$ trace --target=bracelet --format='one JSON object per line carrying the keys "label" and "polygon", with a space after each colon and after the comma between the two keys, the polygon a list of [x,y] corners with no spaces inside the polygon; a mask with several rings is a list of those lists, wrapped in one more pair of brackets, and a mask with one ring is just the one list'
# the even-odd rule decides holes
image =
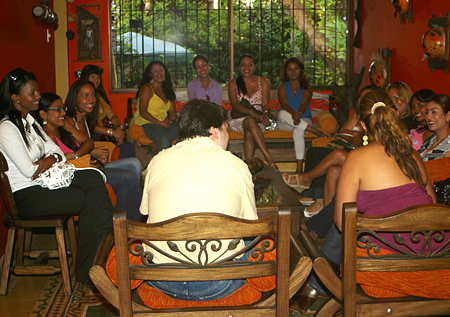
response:
{"label": "bracelet", "polygon": [[75,153],[77,152],[73,152],[75,156],[75,159],[78,159],[79,158],[77,154]]}
{"label": "bracelet", "polygon": [[108,136],[109,135],[113,135],[113,131],[110,127],[107,131]]}
{"label": "bracelet", "polygon": [[55,158],[56,162],[56,163],[60,162],[60,159],[58,154],[54,153],[51,155]]}

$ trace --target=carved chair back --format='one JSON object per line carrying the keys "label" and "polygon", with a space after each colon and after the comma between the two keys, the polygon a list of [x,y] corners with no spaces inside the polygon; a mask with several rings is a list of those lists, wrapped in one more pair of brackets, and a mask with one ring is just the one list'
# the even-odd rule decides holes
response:
{"label": "carved chair back", "polygon": [[[132,316],[132,304],[130,286],[130,279],[142,280],[195,281],[234,279],[244,279],[265,276],[276,275],[276,304],[271,308],[279,316],[287,316],[289,307],[290,230],[291,226],[291,211],[287,208],[281,208],[280,212],[255,220],[245,220],[217,213],[194,213],[181,216],[159,223],[149,224],[127,221],[124,212],[114,212],[114,235],[118,276],[119,302],[121,316]],[[155,252],[159,252],[171,259],[173,263],[157,264],[152,262]],[[140,257],[141,265],[131,265],[128,260],[128,252]],[[266,253],[276,248],[277,259],[263,262]],[[234,261],[235,257],[239,257],[248,251],[255,261]],[[163,241],[172,251],[170,255],[161,250],[156,243]],[[241,238],[251,238],[250,242],[243,250],[238,246]],[[148,252],[142,245],[149,246],[153,252]],[[267,307],[261,307],[262,312],[267,312]],[[226,307],[228,311],[234,308]]]}
{"label": "carved chair back", "polygon": [[[356,285],[356,271],[373,272],[403,272],[441,270],[450,269],[450,206],[435,204],[421,205],[407,208],[391,214],[376,217],[372,216],[366,216],[357,212],[356,202],[344,204],[342,285],[343,309],[344,316],[376,316],[389,313],[396,316],[410,316],[436,314],[450,312],[450,300],[441,300],[425,299],[418,297],[410,297],[398,299],[376,300],[363,294]],[[380,247],[386,249],[386,245],[397,252],[381,256],[377,254]],[[357,247],[364,249],[364,257],[356,257]]]}

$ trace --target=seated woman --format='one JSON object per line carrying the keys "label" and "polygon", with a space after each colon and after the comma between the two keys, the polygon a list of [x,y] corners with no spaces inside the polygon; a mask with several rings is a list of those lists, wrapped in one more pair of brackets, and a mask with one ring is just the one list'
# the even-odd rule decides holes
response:
{"label": "seated woman", "polygon": [[[94,84],[89,81],[78,80],[71,85],[64,105],[67,109],[67,114],[65,121],[64,129],[71,133],[77,142],[82,145],[85,142],[93,142],[90,136],[94,129],[97,121],[97,96],[95,90]],[[96,147],[89,153],[94,157],[100,160],[104,164],[105,169],[118,168],[131,170],[134,174],[135,182],[140,183],[142,168],[140,161],[136,158],[126,158],[108,162],[108,158],[110,154],[107,147]]]}
{"label": "seated woman", "polygon": [[164,149],[169,148],[178,137],[178,129],[175,121],[176,117],[175,104],[176,96],[173,87],[170,74],[165,65],[161,62],[157,61],[152,61],[146,68],[136,96],[138,99],[138,104],[137,109],[134,115],[134,120],[135,124],[141,125],[147,137],[155,142],[157,147],[158,152]]}
{"label": "seated woman", "polygon": [[205,56],[201,55],[197,55],[193,60],[193,67],[196,72],[198,77],[188,83],[187,88],[188,96],[189,100],[195,99],[206,100],[214,103],[218,105],[222,106],[223,99],[222,94],[222,89],[221,85],[210,76],[210,65],[208,60]]}
{"label": "seated woman", "polygon": [[[90,81],[93,83],[96,89],[98,100],[98,114],[97,123],[94,128],[94,133],[92,137],[94,141],[99,141],[102,135],[104,140],[109,141],[113,141],[120,149],[120,154],[122,158],[133,157],[137,155],[133,144],[125,140],[126,135],[122,125],[118,117],[113,110],[110,104],[111,104],[104,89],[102,79],[103,69],[95,65],[86,65],[83,69],[81,73],[80,79]],[[108,120],[108,126],[104,123]]]}
{"label": "seated woman", "polygon": [[[283,173],[283,179],[286,184],[300,192],[307,190],[312,186],[314,188],[304,196],[314,198],[315,202],[304,211],[304,215],[308,218],[317,215],[323,208],[331,203],[336,192],[338,179],[340,174],[341,168],[347,156],[348,152],[344,150],[334,150],[326,148],[313,148],[308,149],[305,172],[304,174],[293,174]],[[356,145],[362,145],[364,132],[356,112],[350,115],[349,120],[344,124],[336,136]],[[367,86],[362,89],[357,102],[367,93],[377,88],[375,85]],[[324,226],[320,231],[324,234],[329,228]],[[312,200],[301,198],[302,203],[307,203]],[[323,223],[330,223],[328,221]]]}
{"label": "seated woman", "polygon": [[270,123],[269,116],[270,111],[268,106],[270,90],[268,80],[253,74],[256,68],[255,59],[249,54],[245,54],[240,57],[238,64],[241,74],[238,78],[231,80],[228,87],[229,98],[233,109],[232,114],[232,118],[229,122],[230,131],[236,131],[244,134],[244,155],[246,159],[250,159],[254,157],[255,151],[255,144],[259,147],[270,167],[279,172],[278,168],[267,148],[264,138],[263,132]]}
{"label": "seated woman", "polygon": [[112,215],[113,208],[101,174],[93,170],[86,170],[76,171],[69,187],[52,190],[40,186],[33,182],[39,175],[47,170],[55,163],[61,161],[65,162],[66,158],[58,146],[50,139],[36,122],[29,112],[37,109],[41,97],[36,77],[31,73],[18,68],[5,75],[0,84],[0,150],[7,160],[9,169],[6,173],[9,179],[11,187],[20,217],[31,217],[67,214],[72,215],[79,215],[78,248],[76,258],[76,280],[82,282],[89,282],[89,271],[91,267],[100,242],[105,234],[113,234]]}
{"label": "seated woman", "polygon": [[434,133],[428,129],[426,118],[426,105],[436,93],[429,89],[421,89],[412,95],[410,105],[413,117],[417,125],[417,127],[409,131],[409,136],[413,144],[413,148],[418,151],[425,140]]}
{"label": "seated woman", "polygon": [[417,124],[415,123],[411,114],[410,101],[413,93],[410,87],[405,83],[400,81],[396,81],[398,82],[391,83],[387,86],[386,90],[391,99],[392,102],[397,110],[402,121],[408,133],[412,129],[417,127]]}
{"label": "seated woman", "polygon": [[281,71],[280,78],[282,82],[278,88],[278,97],[283,109],[278,114],[278,125],[281,130],[293,131],[294,146],[296,155],[297,163],[296,174],[302,173],[302,169],[305,150],[304,130],[311,132],[319,136],[326,136],[325,133],[313,127],[313,123],[309,103],[312,97],[313,87],[309,82],[304,71],[304,64],[299,58],[293,57],[285,61],[282,66]]}
{"label": "seated woman", "polygon": [[427,103],[426,110],[426,119],[430,131],[436,133],[426,140],[418,151],[424,162],[427,161],[450,156],[450,98],[448,95],[440,94],[435,96]]}
{"label": "seated woman", "polygon": [[[91,152],[91,147],[87,147],[88,142],[83,142],[81,147],[73,137],[71,133],[64,130],[66,113],[66,108],[63,104],[61,99],[58,95],[50,93],[44,93],[39,103],[39,111],[37,111],[37,119],[47,134],[61,149],[69,160],[73,160],[80,156],[82,156]],[[105,172],[108,182],[113,189],[117,197],[117,202],[115,210],[127,210],[127,219],[135,221],[140,221],[142,217],[139,211],[140,204],[142,199],[142,192],[139,182],[137,182],[134,174],[131,170],[118,168],[107,168]],[[90,166],[99,168],[95,159]]]}
{"label": "seated woman", "polygon": [[[361,100],[358,111],[363,126],[369,138],[369,144],[351,151],[344,163],[339,181],[336,197],[334,224],[330,229],[321,247],[323,253],[331,262],[341,265],[341,250],[342,208],[344,202],[357,202],[358,211],[367,215],[385,215],[414,205],[436,203],[436,198],[424,165],[418,153],[414,150],[388,95],[384,92],[374,91],[366,94]],[[325,292],[315,278],[311,277],[309,281],[310,285],[319,292]],[[420,248],[420,246],[412,246],[412,248]]]}

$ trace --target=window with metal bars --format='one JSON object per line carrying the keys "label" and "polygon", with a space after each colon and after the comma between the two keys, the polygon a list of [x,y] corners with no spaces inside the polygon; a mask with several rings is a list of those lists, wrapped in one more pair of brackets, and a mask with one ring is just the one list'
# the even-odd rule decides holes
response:
{"label": "window with metal bars", "polygon": [[255,74],[268,78],[271,86],[276,87],[280,82],[279,76],[282,62],[292,56],[298,57],[305,63],[305,70],[311,83],[315,86],[341,85],[345,83],[348,65],[347,60],[350,33],[347,26],[350,4],[348,0],[236,0],[110,0],[111,26],[111,80],[114,91],[138,87],[145,67],[153,60],[159,60],[165,63],[172,77],[175,87],[186,87],[187,83],[196,77],[191,60],[198,54],[204,55],[210,60],[211,74],[222,86],[238,75],[237,60],[244,53],[251,53],[257,59],[257,68]]}

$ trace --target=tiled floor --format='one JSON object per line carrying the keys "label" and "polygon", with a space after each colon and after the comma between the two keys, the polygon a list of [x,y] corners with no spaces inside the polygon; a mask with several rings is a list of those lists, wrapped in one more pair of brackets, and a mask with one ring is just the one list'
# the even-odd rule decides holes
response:
{"label": "tiled floor", "polygon": [[24,317],[28,316],[42,291],[48,276],[19,276],[11,275],[8,292],[6,296],[0,296],[0,317]]}
{"label": "tiled floor", "polygon": [[[6,296],[0,296],[0,317],[24,317],[29,315],[43,289],[46,282],[49,276],[17,276],[11,273],[8,286],[8,291]],[[33,248],[39,247],[43,249],[48,248],[56,248],[56,243],[54,235],[42,233],[44,234],[37,234],[33,236]],[[57,260],[49,260],[51,261],[55,261],[55,265],[59,265]]]}

